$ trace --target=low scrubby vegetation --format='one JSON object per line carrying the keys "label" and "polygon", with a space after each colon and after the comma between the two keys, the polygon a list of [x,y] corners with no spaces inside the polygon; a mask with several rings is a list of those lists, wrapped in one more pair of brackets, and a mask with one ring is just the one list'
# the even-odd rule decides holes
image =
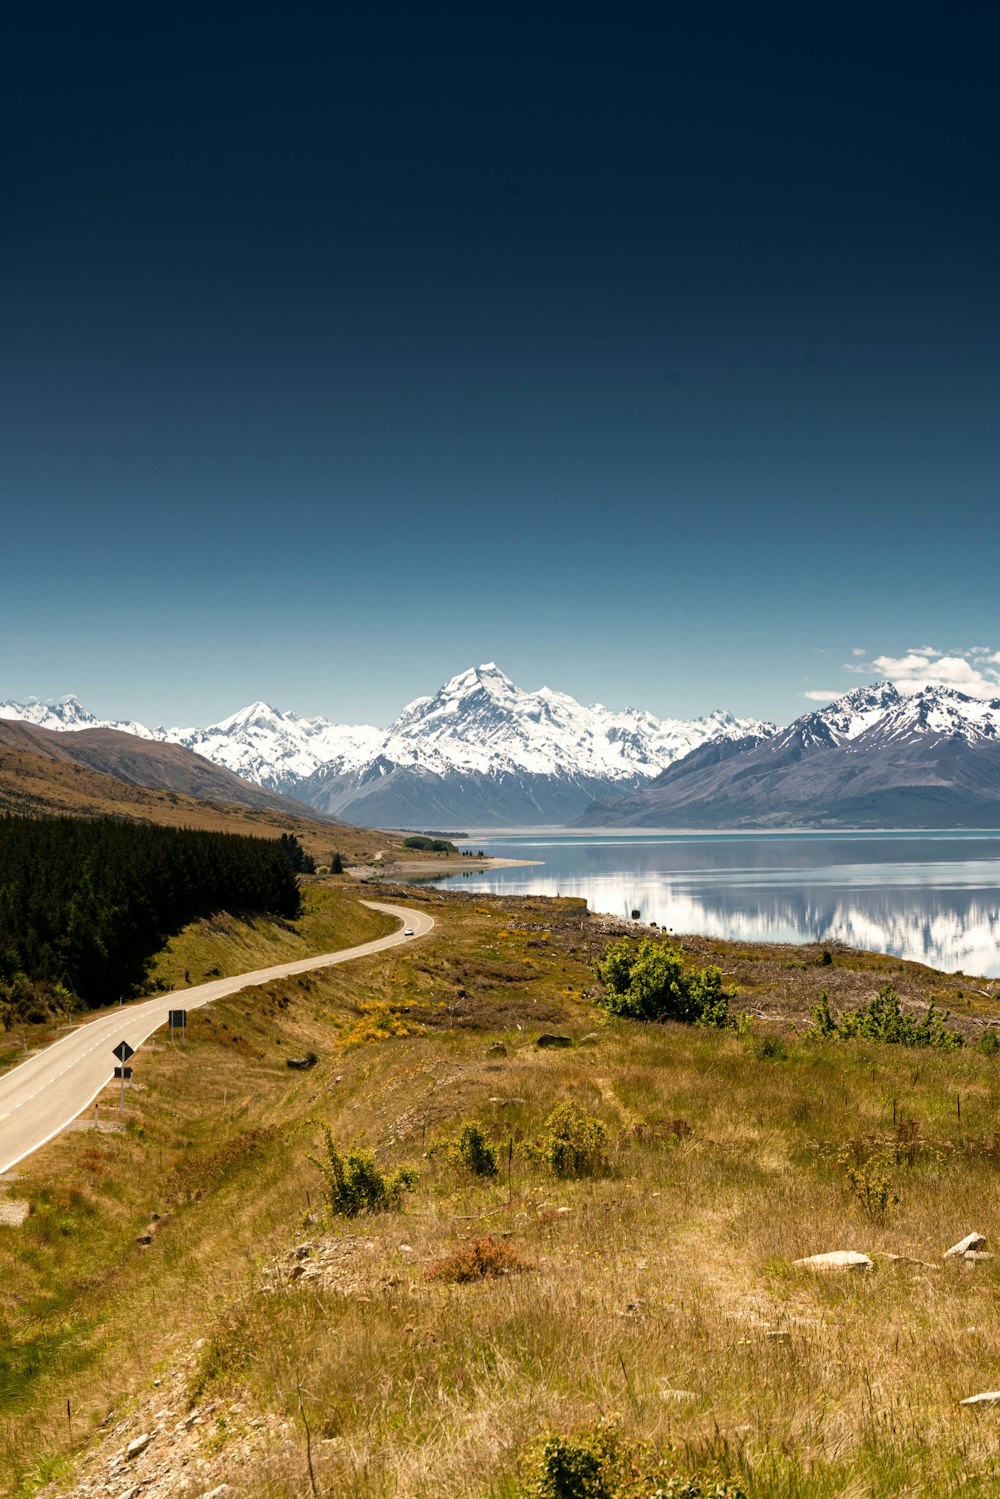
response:
{"label": "low scrubby vegetation", "polygon": [[920,1020],[903,1010],[900,999],[892,985],[884,985],[865,1006],[843,1011],[835,1020],[825,991],[813,1012],[813,1034],[822,1039],[853,1040],[866,1040],[909,1047],[932,1047],[945,1050],[954,1050],[964,1044],[962,1036],[946,1027],[951,1013],[937,1009],[933,997]]}
{"label": "low scrubby vegetation", "polygon": [[602,1421],[590,1429],[570,1436],[559,1433],[545,1434],[535,1442],[526,1457],[522,1499],[746,1499],[743,1489],[724,1476],[715,1462],[696,1469],[679,1454],[659,1454],[648,1444],[627,1440],[614,1426]]}
{"label": "low scrubby vegetation", "polygon": [[725,987],[721,970],[713,964],[700,968],[686,968],[683,953],[666,938],[648,938],[637,944],[627,938],[611,944],[595,965],[595,973],[607,990],[601,1002],[610,1013],[631,1019],[650,1021],[678,1021],[723,1028],[730,1023],[729,1003],[735,996],[735,989]]}
{"label": "low scrubby vegetation", "polygon": [[320,1172],[325,1183],[327,1208],[331,1216],[353,1218],[362,1213],[388,1212],[399,1206],[404,1193],[413,1190],[418,1178],[414,1169],[403,1165],[391,1173],[380,1170],[372,1153],[354,1150],[341,1154],[328,1127],[323,1129],[323,1155],[310,1155],[309,1160]]}

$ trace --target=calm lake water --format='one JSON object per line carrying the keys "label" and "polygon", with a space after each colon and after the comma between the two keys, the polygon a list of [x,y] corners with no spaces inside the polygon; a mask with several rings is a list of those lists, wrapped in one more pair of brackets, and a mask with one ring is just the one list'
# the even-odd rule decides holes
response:
{"label": "calm lake water", "polygon": [[1000,977],[1000,832],[944,832],[940,833],[720,834],[610,836],[526,835],[474,840],[471,846],[499,857],[541,860],[541,865],[459,874],[432,883],[504,894],[559,894],[585,897],[591,910],[625,916],[638,909],[643,919],[676,931],[747,940],[794,942],[834,940],[923,962],[944,970]]}

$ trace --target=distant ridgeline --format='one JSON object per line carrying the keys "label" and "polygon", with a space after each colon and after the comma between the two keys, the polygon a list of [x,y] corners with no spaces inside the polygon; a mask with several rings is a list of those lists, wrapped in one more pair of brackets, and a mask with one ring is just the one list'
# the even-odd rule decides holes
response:
{"label": "distant ridgeline", "polygon": [[103,820],[0,817],[0,1017],[8,1027],[14,1018],[44,1018],[46,1009],[79,1001],[91,1008],[111,1003],[141,986],[149,959],[168,935],[193,918],[219,909],[264,911],[291,919],[300,913],[300,893],[287,851],[278,840]]}

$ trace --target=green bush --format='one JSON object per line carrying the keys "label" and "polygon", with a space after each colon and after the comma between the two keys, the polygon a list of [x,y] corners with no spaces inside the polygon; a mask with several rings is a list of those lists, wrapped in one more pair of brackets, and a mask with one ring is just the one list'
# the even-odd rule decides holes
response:
{"label": "green bush", "polygon": [[599,1175],[607,1170],[606,1143],[607,1139],[605,1127],[598,1119],[583,1112],[575,1102],[567,1101],[556,1106],[545,1121],[545,1136],[537,1152],[553,1174],[563,1178]]}
{"label": "green bush", "polygon": [[890,1210],[901,1201],[894,1189],[896,1161],[890,1151],[880,1151],[859,1160],[853,1160],[848,1152],[840,1156],[838,1162],[844,1171],[848,1188],[865,1215],[873,1222],[883,1222]]}
{"label": "green bush", "polygon": [[393,1210],[398,1207],[403,1193],[416,1187],[417,1174],[412,1168],[402,1167],[390,1176],[382,1172],[371,1154],[363,1152],[350,1152],[343,1156],[337,1151],[329,1127],[324,1127],[324,1157],[308,1156],[309,1161],[321,1172],[327,1189],[329,1210],[332,1216],[354,1217],[363,1212],[375,1213]]}
{"label": "green bush", "polygon": [[737,991],[723,987],[721,970],[713,965],[685,971],[683,954],[670,941],[647,938],[636,947],[629,939],[622,939],[610,945],[595,965],[595,974],[608,991],[600,1002],[611,1014],[647,1021],[673,1020],[709,1026],[724,1027],[730,1025],[729,1003]]}
{"label": "green bush", "polygon": [[453,1165],[475,1176],[492,1177],[497,1175],[498,1167],[496,1156],[480,1126],[471,1120],[462,1125],[457,1137],[447,1144],[447,1156]]}
{"label": "green bush", "polygon": [[860,1039],[913,1047],[930,1047],[946,1050],[957,1049],[964,1044],[962,1036],[948,1030],[946,1024],[951,1012],[939,1010],[932,999],[922,1019],[918,1021],[902,1010],[900,999],[891,985],[885,985],[867,1006],[844,1012],[835,1020],[825,990],[813,1012],[813,1026],[808,1034],[822,1038],[843,1040]]}
{"label": "green bush", "polygon": [[602,1423],[571,1438],[553,1432],[540,1437],[528,1450],[524,1466],[522,1499],[747,1499],[743,1490],[722,1475],[714,1464],[692,1470],[687,1464],[679,1465],[672,1452],[659,1457],[646,1442],[627,1442],[615,1427]]}

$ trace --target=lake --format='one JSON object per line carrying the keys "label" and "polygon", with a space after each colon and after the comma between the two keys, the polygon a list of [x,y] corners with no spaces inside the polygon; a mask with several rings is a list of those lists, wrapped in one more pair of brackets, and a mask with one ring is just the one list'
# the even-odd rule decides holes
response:
{"label": "lake", "polygon": [[946,971],[1000,977],[1000,832],[813,833],[648,835],[530,834],[475,838],[470,846],[497,857],[541,860],[539,865],[460,873],[432,883],[501,894],[560,894],[586,897],[590,910],[628,916],[632,911],[675,932],[778,942],[836,941],[923,962]]}

